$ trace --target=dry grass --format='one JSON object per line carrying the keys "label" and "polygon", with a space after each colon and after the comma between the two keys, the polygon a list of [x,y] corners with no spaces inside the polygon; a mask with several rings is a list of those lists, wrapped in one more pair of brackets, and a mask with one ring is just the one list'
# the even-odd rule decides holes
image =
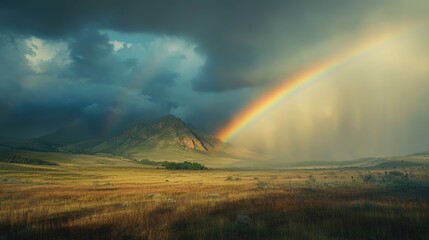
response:
{"label": "dry grass", "polygon": [[[429,188],[423,184],[428,178],[415,169],[413,179],[401,184],[383,182],[384,171],[379,172],[327,170],[242,171],[222,170],[196,171],[171,171],[131,165],[125,162],[116,166],[81,167],[74,165],[35,167],[24,172],[19,165],[1,165],[0,192],[0,239],[282,239],[426,239],[429,234]],[[363,181],[369,173],[374,175],[373,181]]]}

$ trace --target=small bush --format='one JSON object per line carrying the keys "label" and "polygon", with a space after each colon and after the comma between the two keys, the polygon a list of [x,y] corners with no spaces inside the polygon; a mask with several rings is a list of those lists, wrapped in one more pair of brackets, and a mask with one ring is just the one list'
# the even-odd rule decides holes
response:
{"label": "small bush", "polygon": [[237,177],[229,176],[224,180],[227,181],[238,181],[242,179],[238,177]]}
{"label": "small bush", "polygon": [[156,199],[163,198],[164,196],[164,194],[160,193],[151,193],[145,196],[150,199]]}
{"label": "small bush", "polygon": [[373,174],[369,173],[368,174],[363,176],[364,183],[365,182],[373,182],[377,179],[376,178]]}
{"label": "small bush", "polygon": [[157,162],[149,160],[150,159],[144,159],[140,160],[138,160],[135,162],[145,165],[159,165]]}
{"label": "small bush", "polygon": [[250,226],[252,223],[252,221],[250,217],[246,215],[242,214],[238,214],[235,223],[235,225],[239,227],[243,227]]}
{"label": "small bush", "polygon": [[316,183],[316,178],[314,176],[310,175],[308,179],[309,182],[312,183]]}
{"label": "small bush", "polygon": [[266,190],[269,189],[273,188],[268,182],[260,181],[257,183],[257,188],[260,189]]}
{"label": "small bush", "polygon": [[387,174],[389,174],[389,176],[396,177],[402,177],[404,174],[402,172],[398,171],[391,171]]}
{"label": "small bush", "polygon": [[207,198],[220,198],[221,196],[221,194],[215,193],[210,193],[212,194],[209,194],[208,193]]}

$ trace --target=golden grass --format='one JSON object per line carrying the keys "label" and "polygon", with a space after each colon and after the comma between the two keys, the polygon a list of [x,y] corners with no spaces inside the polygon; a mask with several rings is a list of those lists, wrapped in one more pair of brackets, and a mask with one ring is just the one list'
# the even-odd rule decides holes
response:
{"label": "golden grass", "polygon": [[[100,158],[87,165],[64,161],[58,166],[26,166],[10,164],[0,164],[0,239],[283,239],[425,239],[429,234],[429,214],[428,187],[419,183],[428,180],[424,172],[414,171],[413,184],[381,184],[362,181],[368,171],[311,170],[255,171],[223,170],[195,171],[173,171],[145,167],[124,161],[113,166],[108,164],[111,159]],[[374,171],[370,174],[381,176],[386,173]]]}

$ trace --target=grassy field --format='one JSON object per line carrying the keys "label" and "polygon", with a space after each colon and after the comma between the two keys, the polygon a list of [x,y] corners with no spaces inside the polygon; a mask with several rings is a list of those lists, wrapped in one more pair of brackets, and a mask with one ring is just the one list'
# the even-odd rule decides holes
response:
{"label": "grassy field", "polygon": [[22,152],[22,156],[29,156],[58,164],[41,166],[9,163],[0,163],[0,239],[426,239],[429,234],[429,175],[427,167],[384,170],[348,169],[292,170],[227,170],[175,171],[137,164],[123,158],[52,153],[40,153]]}

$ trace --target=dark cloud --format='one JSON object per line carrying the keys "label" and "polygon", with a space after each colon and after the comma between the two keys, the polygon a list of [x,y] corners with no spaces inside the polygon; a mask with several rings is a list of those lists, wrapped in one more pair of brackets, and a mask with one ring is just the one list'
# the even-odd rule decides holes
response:
{"label": "dark cloud", "polygon": [[[79,123],[89,124],[96,127],[112,114],[112,108],[118,106],[124,108],[120,110],[121,120],[117,125],[125,125],[143,118],[148,115],[154,117],[168,114],[171,109],[179,106],[176,102],[168,97],[166,90],[175,86],[178,75],[175,71],[166,71],[171,65],[179,63],[183,58],[179,56],[173,58],[172,62],[167,62],[162,66],[150,70],[154,74],[144,77],[140,76],[146,71],[146,65],[135,58],[120,58],[115,52],[108,36],[93,28],[85,28],[79,31],[70,33],[68,37],[61,40],[62,46],[56,44],[53,48],[50,43],[42,40],[33,41],[29,36],[8,33],[0,35],[0,61],[5,64],[0,64],[1,75],[0,80],[0,136],[33,136],[51,131],[61,126]],[[51,51],[55,52],[53,57],[46,60],[37,60],[37,68],[32,67],[28,57],[40,58],[46,57],[46,46]],[[43,71],[37,72],[40,67]]]}
{"label": "dark cloud", "polygon": [[[173,103],[166,103],[164,99],[155,99],[153,104],[141,93],[134,94],[132,89],[121,85],[121,81],[126,80],[128,70],[137,64],[135,60],[126,59],[122,60],[112,53],[112,47],[108,42],[108,38],[97,31],[88,30],[83,38],[79,33],[76,37],[70,39],[70,63],[61,66],[60,55],[40,63],[48,66],[43,73],[38,73],[33,70],[25,56],[37,57],[37,53],[28,47],[25,39],[20,36],[11,34],[4,34],[0,35],[0,66],[2,74],[0,78],[0,136],[7,136],[22,137],[35,136],[52,131],[62,126],[77,124],[89,125],[93,129],[101,129],[100,125],[108,116],[113,106],[117,105],[122,96],[127,96],[126,100],[131,102],[125,111],[121,113],[121,124],[126,124],[147,115],[159,116],[168,113],[170,108],[175,107]],[[160,86],[172,86],[172,79],[149,79],[149,82],[159,82]],[[160,94],[165,90],[161,88],[152,88],[150,94],[156,96],[159,90]],[[41,45],[30,44],[37,51],[42,51]],[[159,103],[164,107],[158,108]],[[167,76],[175,77],[171,73]],[[68,73],[65,78],[64,72]],[[80,53],[83,57],[78,57]]]}
{"label": "dark cloud", "polygon": [[[14,101],[13,105],[7,105],[7,101],[0,106],[0,124],[1,136],[25,137],[42,135],[55,130],[63,126],[68,126],[77,124],[90,126],[94,133],[100,136],[114,134],[133,122],[141,120],[148,116],[161,116],[169,113],[170,107],[163,103],[156,102],[152,103],[141,94],[137,94],[129,96],[128,89],[123,87],[109,86],[94,84],[90,85],[81,83],[73,84],[60,82],[49,86],[40,86],[40,88],[34,91],[25,91],[14,93],[19,96]],[[121,120],[107,132],[99,132],[105,130],[103,125],[110,118],[117,118]],[[117,101],[125,95],[129,97],[126,106]],[[115,108],[120,108],[119,116],[115,116],[111,111]]]}
{"label": "dark cloud", "polygon": [[161,72],[156,76],[148,81],[143,88],[142,91],[143,94],[149,96],[151,101],[154,101],[162,104],[168,106],[168,108],[174,108],[179,105],[170,99],[167,90],[172,87],[176,86],[176,79],[179,75],[173,72]]}
{"label": "dark cloud", "polygon": [[100,34],[96,29],[86,29],[75,34],[69,44],[70,56],[72,63],[69,70],[70,78],[75,79],[87,79],[90,81],[108,83],[122,78],[121,74],[124,70],[125,64],[121,62],[119,58],[113,55],[113,47],[109,42],[109,37],[105,34]]}
{"label": "dark cloud", "polygon": [[28,66],[27,62],[25,58],[25,54],[31,54],[30,50],[25,45],[21,39],[17,38],[13,35],[0,33],[0,70],[1,74],[0,85],[0,99],[8,99],[11,94],[18,91],[20,87],[18,82],[23,79],[25,75],[31,71]]}
{"label": "dark cloud", "polygon": [[[328,37],[330,32],[321,26],[335,24],[335,19],[321,21],[321,14],[327,15],[334,14],[340,15],[336,9],[353,9],[355,4],[346,4],[335,1],[327,1],[322,4],[316,4],[312,1],[260,1],[256,0],[236,1],[142,1],[135,0],[125,1],[117,1],[113,0],[100,1],[7,1],[2,3],[1,28],[33,34],[41,37],[62,38],[88,27],[93,27],[111,29],[123,32],[145,32],[175,35],[189,39],[197,44],[200,52],[208,59],[201,75],[194,82],[194,89],[201,91],[222,91],[258,85],[274,80],[274,76],[254,77],[251,73],[256,70],[260,63],[267,60],[262,56],[268,52],[297,41],[313,41],[315,35],[324,33]],[[76,52],[72,50],[72,57],[85,56],[78,50],[96,51],[93,59],[85,59],[98,61],[97,57],[101,57],[109,52],[109,46],[105,43],[100,42],[104,36],[96,36],[89,31],[88,42],[82,45],[77,44]],[[102,63],[90,63],[87,68],[103,69]],[[354,18],[349,14],[352,19],[347,22],[337,23],[335,27],[341,25],[346,30],[345,25],[353,23]],[[87,75],[91,75],[90,70],[86,70]],[[82,64],[88,63],[82,59]],[[353,14],[357,18],[360,14]],[[305,28],[311,28],[310,32]],[[76,58],[76,62],[81,62]]]}

